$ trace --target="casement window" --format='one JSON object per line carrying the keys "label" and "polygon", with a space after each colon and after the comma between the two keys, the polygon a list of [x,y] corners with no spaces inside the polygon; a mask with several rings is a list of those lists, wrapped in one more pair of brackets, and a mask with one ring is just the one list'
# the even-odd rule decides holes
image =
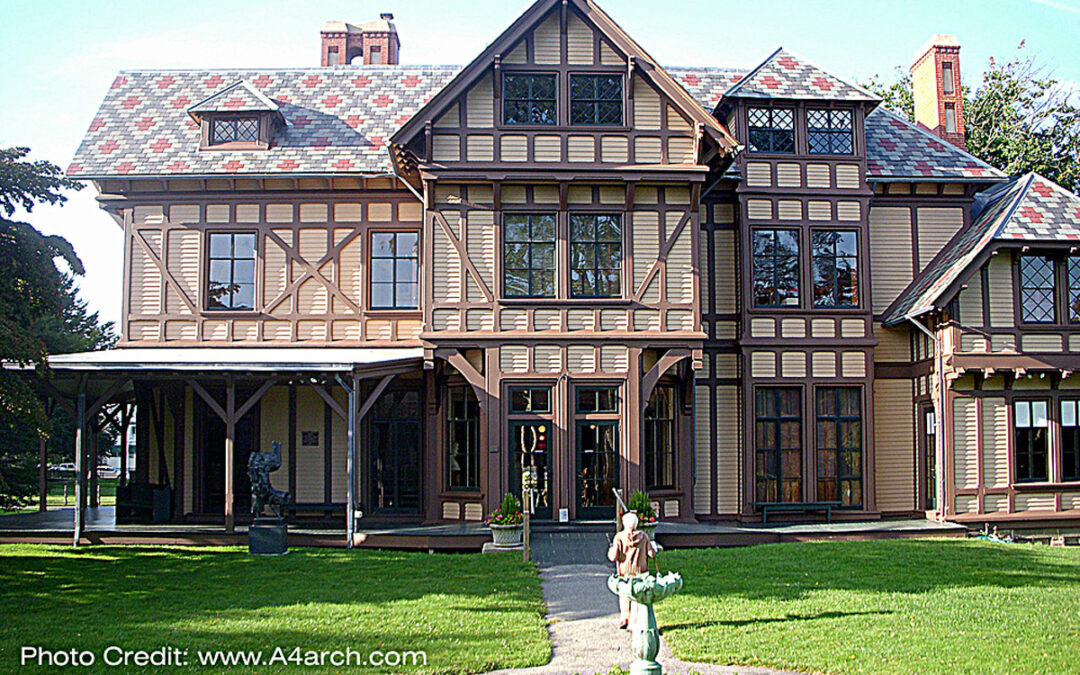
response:
{"label": "casement window", "polygon": [[859,301],[857,233],[853,231],[815,230],[811,232],[811,245],[813,280],[813,307],[836,308],[858,307]]}
{"label": "casement window", "polygon": [[250,311],[254,309],[256,235],[252,233],[230,232],[210,232],[209,239],[207,306],[208,310],[235,311]]}
{"label": "casement window", "polygon": [[576,411],[580,414],[603,413],[618,413],[619,409],[618,387],[579,387],[577,391]]}
{"label": "casement window", "polygon": [[1080,481],[1080,419],[1078,419],[1078,408],[1080,404],[1075,400],[1062,400],[1061,405],[1061,418],[1062,466],[1061,481]]}
{"label": "casement window", "polygon": [[796,307],[800,304],[799,289],[800,285],[799,242],[799,234],[797,230],[778,229],[763,229],[752,231],[753,283],[754,305],[758,307]]}
{"label": "casement window", "polygon": [[415,232],[372,232],[371,237],[371,309],[412,310],[418,309],[419,234]]}
{"label": "casement window", "polygon": [[558,121],[557,106],[557,75],[535,74],[508,74],[504,74],[503,85],[504,115],[504,125],[537,125],[541,126],[556,125]]}
{"label": "casement window", "polygon": [[511,387],[510,392],[510,413],[516,414],[529,413],[551,413],[551,389],[547,387]]}
{"label": "casement window", "polygon": [[1048,466],[1049,441],[1048,405],[1047,401],[1016,401],[1014,405],[1013,423],[1014,427],[1014,456],[1016,473],[1015,478],[1017,482],[1048,481]]}
{"label": "casement window", "polygon": [[747,112],[748,116],[748,137],[751,151],[766,153],[791,153],[795,152],[794,127],[794,110],[790,108],[749,108]]}
{"label": "casement window", "polygon": [[656,386],[644,411],[644,440],[645,484],[646,490],[669,489],[675,487],[676,403],[676,390],[674,386],[663,384]]}
{"label": "casement window", "polygon": [[228,143],[259,143],[259,118],[255,116],[246,116],[244,117],[223,117],[210,120],[209,141],[210,145],[220,145]]}
{"label": "casement window", "polygon": [[838,501],[845,507],[862,505],[863,446],[861,389],[857,387],[830,387],[816,389],[816,453],[817,499],[821,501]]}
{"label": "casement window", "polygon": [[447,425],[448,471],[448,482],[451,490],[472,490],[479,489],[479,430],[480,410],[478,400],[470,385],[449,387],[447,391],[446,418]]}
{"label": "casement window", "polygon": [[802,500],[801,480],[802,474],[802,431],[801,390],[797,388],[758,388],[755,393],[755,502],[797,502]]}
{"label": "casement window", "polygon": [[570,75],[570,121],[572,125],[621,125],[623,121],[623,76],[619,74],[592,74],[578,75]]}
{"label": "casement window", "polygon": [[852,110],[846,110],[808,109],[807,114],[807,133],[808,149],[810,154],[853,154],[853,133]]}
{"label": "casement window", "polygon": [[605,298],[621,296],[622,246],[622,218],[616,214],[570,215],[570,296],[577,298]]}
{"label": "casement window", "polygon": [[1052,323],[1056,322],[1055,301],[1055,267],[1053,259],[1045,256],[1025,255],[1019,259],[1020,279],[1020,305],[1022,321],[1026,323]]}
{"label": "casement window", "polygon": [[1070,257],[1066,258],[1066,271],[1068,290],[1068,296],[1067,300],[1068,314],[1070,323],[1080,323],[1080,257]]}
{"label": "casement window", "polygon": [[555,274],[556,218],[555,214],[509,214],[504,217],[504,293],[506,297],[537,298],[554,298],[556,293]]}

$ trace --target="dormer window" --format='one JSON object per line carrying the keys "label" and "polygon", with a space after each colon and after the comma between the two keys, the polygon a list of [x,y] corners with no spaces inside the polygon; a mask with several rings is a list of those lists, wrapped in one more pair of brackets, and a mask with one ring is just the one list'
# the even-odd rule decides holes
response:
{"label": "dormer window", "polygon": [[228,118],[214,119],[210,121],[209,140],[209,145],[218,145],[228,143],[257,143],[259,139],[259,120],[257,116],[245,116]]}
{"label": "dormer window", "polygon": [[748,116],[748,135],[751,151],[765,153],[781,153],[787,154],[795,152],[794,127],[794,110],[790,108],[749,108],[747,112]]}
{"label": "dormer window", "polygon": [[848,110],[809,109],[807,113],[807,127],[808,149],[810,154],[853,154],[853,135],[852,112]]}

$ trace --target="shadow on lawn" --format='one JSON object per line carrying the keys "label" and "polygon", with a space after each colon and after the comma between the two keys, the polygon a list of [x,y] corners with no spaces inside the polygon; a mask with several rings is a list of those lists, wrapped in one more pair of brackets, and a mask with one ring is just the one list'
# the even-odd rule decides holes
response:
{"label": "shadow on lawn", "polygon": [[772,544],[740,549],[683,550],[666,553],[667,564],[682,573],[686,581],[682,594],[702,597],[739,596],[748,599],[794,600],[813,592],[837,590],[919,594],[946,587],[1056,587],[1080,585],[1080,557],[1073,552],[1054,554],[1047,548],[953,540],[882,540],[855,542],[817,542],[809,544]]}
{"label": "shadow on lawn", "polygon": [[856,611],[848,612],[834,611],[822,612],[814,614],[790,614],[780,617],[773,617],[739,620],[690,622],[675,624],[664,624],[663,631],[674,631],[686,629],[701,629],[714,626],[743,627],[756,625],[797,621],[809,621],[821,619],[835,619],[854,616],[875,615],[884,615],[893,614],[893,611],[877,610],[879,611]]}

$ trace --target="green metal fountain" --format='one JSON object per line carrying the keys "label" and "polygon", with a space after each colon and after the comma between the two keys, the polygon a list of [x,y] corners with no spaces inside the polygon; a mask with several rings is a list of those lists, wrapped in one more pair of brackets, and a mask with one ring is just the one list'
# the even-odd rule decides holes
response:
{"label": "green metal fountain", "polygon": [[660,639],[653,604],[677,592],[682,588],[683,580],[678,573],[670,572],[662,576],[645,573],[630,577],[620,577],[613,574],[608,579],[608,587],[611,592],[617,595],[628,597],[633,601],[631,612],[630,627],[632,631],[632,650],[636,658],[630,667],[630,675],[661,675],[662,667],[656,660],[660,644]]}

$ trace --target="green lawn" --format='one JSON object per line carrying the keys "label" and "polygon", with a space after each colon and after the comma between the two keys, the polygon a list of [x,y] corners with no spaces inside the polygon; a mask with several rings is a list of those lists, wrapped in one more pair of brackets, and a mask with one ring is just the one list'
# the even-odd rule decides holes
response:
{"label": "green lawn", "polygon": [[[547,663],[550,651],[539,581],[534,567],[511,555],[462,555],[360,550],[295,549],[283,557],[253,557],[236,548],[94,547],[75,550],[54,546],[4,545],[0,547],[0,604],[7,614],[0,623],[0,673],[16,670],[21,645],[96,651],[100,658],[107,645],[146,650],[166,646],[189,650],[192,660],[197,649],[263,650],[269,654],[275,648],[313,650],[425,650],[427,667],[368,669],[364,672],[465,673]],[[101,666],[96,672],[125,672]],[[283,668],[263,668],[256,672],[277,672]],[[337,670],[328,665],[319,671]]]}
{"label": "green lawn", "polygon": [[[47,489],[47,505],[49,509],[60,508],[67,506],[74,506],[75,502],[74,491],[74,479],[64,481],[58,480],[50,480]],[[115,498],[118,479],[99,479],[100,485],[101,506],[110,506],[115,505]],[[37,497],[25,507],[13,509],[0,509],[0,515],[9,515],[19,513],[34,512],[38,510]],[[66,490],[66,504],[65,501],[65,488]]]}
{"label": "green lawn", "polygon": [[661,554],[661,568],[680,571],[686,580],[683,592],[657,605],[660,626],[677,656],[688,661],[765,666],[828,673],[1080,673],[1080,549],[939,539],[781,544],[745,548],[671,551]]}

